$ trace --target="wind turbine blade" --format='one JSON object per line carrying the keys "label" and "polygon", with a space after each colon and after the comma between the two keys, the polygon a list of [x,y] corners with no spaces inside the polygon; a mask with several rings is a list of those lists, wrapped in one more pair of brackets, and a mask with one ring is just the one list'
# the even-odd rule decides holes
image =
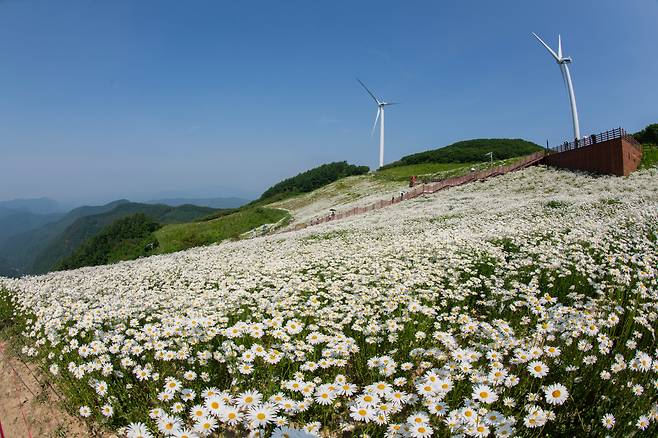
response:
{"label": "wind turbine blade", "polygon": [[367,92],[379,106],[380,102],[375,96],[360,79],[356,78],[357,80]]}
{"label": "wind turbine blade", "polygon": [[558,56],[561,60],[562,58],[562,50],[561,39],[561,35],[558,35]]}
{"label": "wind turbine blade", "polygon": [[371,133],[371,138],[374,134],[374,132],[377,125],[378,120],[380,115],[381,110],[382,109],[378,108],[376,118],[374,123],[373,126]]}
{"label": "wind turbine blade", "polygon": [[560,57],[541,39],[538,35],[533,32],[532,35],[534,35],[537,40],[544,46],[555,59],[557,61],[559,61]]}
{"label": "wind turbine blade", "polygon": [[387,102],[383,104],[386,106],[393,105],[397,105],[401,103],[399,102]]}

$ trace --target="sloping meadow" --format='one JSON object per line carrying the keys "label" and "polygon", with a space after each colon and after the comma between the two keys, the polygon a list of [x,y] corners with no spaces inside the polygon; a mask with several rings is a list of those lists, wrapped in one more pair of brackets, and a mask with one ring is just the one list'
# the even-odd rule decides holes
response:
{"label": "sloping meadow", "polygon": [[372,436],[558,436],[655,436],[658,430],[658,344],[655,337],[658,314],[658,172],[649,169],[625,178],[588,176],[536,167],[481,183],[474,183],[361,216],[299,231],[201,248],[112,265],[4,281],[4,307],[22,333],[23,353],[41,364],[82,416],[132,437],[165,436],[187,437],[217,435],[230,429],[240,436],[341,436],[344,432]]}

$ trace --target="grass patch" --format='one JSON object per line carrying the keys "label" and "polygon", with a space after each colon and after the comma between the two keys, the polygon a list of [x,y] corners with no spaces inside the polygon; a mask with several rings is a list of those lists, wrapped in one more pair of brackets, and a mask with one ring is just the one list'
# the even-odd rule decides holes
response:
{"label": "grass patch", "polygon": [[643,153],[639,168],[642,169],[646,169],[658,166],[658,146],[654,145],[646,144],[643,147]]}
{"label": "grass patch", "polygon": [[622,204],[621,200],[620,200],[616,198],[602,198],[599,202],[603,205],[608,205],[613,206]]}
{"label": "grass patch", "polygon": [[154,253],[160,254],[174,252],[198,246],[202,246],[237,237],[246,232],[265,224],[275,223],[287,217],[288,213],[284,210],[259,207],[251,209],[247,209],[214,219],[200,222],[167,225],[153,233],[160,245]]}
{"label": "grass patch", "polygon": [[546,203],[546,207],[553,209],[558,209],[565,208],[569,206],[569,203],[568,203],[564,201],[555,200],[551,200]]}
{"label": "grass patch", "polygon": [[411,175],[416,175],[420,182],[428,182],[432,180],[436,180],[465,175],[473,169],[479,171],[493,167],[510,165],[524,157],[515,157],[507,159],[490,162],[464,163],[421,163],[401,166],[387,167],[378,171],[374,174],[376,178],[389,181],[407,181]]}
{"label": "grass patch", "polygon": [[460,169],[466,169],[467,172],[472,167],[472,163],[418,163],[420,164],[415,164],[384,169],[376,172],[375,176],[379,178],[391,181],[407,181],[411,175],[433,175],[440,172],[454,171]]}
{"label": "grass patch", "polygon": [[325,233],[313,235],[302,239],[309,242],[328,240],[340,238],[344,239],[348,239],[350,232],[347,230],[338,230]]}

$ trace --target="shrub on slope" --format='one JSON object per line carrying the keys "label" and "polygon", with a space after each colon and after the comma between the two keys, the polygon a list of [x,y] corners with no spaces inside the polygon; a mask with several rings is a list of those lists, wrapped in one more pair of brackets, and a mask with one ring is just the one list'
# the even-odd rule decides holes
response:
{"label": "shrub on slope", "polygon": [[633,135],[637,141],[643,144],[649,144],[658,145],[658,123],[649,125],[642,130],[634,134]]}

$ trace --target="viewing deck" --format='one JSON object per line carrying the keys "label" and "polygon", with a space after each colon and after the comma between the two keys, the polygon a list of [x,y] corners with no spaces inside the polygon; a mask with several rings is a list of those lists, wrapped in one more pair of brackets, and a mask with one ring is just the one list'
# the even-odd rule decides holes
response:
{"label": "viewing deck", "polygon": [[623,128],[617,128],[612,130],[597,134],[552,148],[550,153],[542,160],[543,164],[566,169],[589,171],[595,173],[627,176],[638,168],[642,155],[642,146],[629,134]]}

